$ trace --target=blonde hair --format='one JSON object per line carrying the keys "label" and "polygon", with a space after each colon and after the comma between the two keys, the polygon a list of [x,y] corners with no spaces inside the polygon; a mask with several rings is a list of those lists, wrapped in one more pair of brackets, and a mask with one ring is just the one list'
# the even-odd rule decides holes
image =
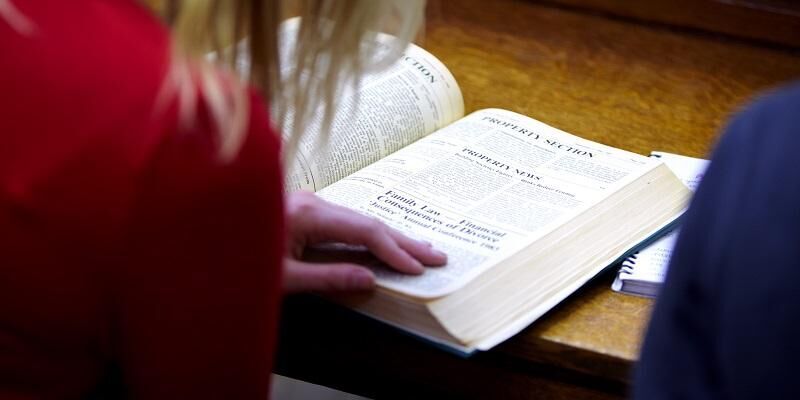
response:
{"label": "blonde hair", "polygon": [[0,0],[0,20],[6,21],[11,28],[20,34],[25,35],[32,35],[35,31],[35,26],[26,16],[19,12],[19,11],[10,0]]}
{"label": "blonde hair", "polygon": [[[284,0],[142,0],[173,26],[175,39],[172,61],[157,103],[162,105],[177,98],[182,122],[192,124],[198,97],[202,96],[220,135],[220,156],[224,161],[234,158],[244,140],[250,110],[245,88],[234,76],[241,46],[237,45],[243,38],[250,63],[249,76],[239,78],[261,90],[276,111],[273,117],[280,132],[288,124],[290,131],[285,134],[284,160],[290,160],[296,152],[300,139],[314,114],[321,111],[323,141],[327,138],[332,123],[337,96],[346,85],[357,85],[361,75],[372,68],[384,66],[398,58],[416,33],[422,21],[425,0],[301,0],[289,4]],[[287,3],[301,21],[292,60],[296,64],[286,76],[281,75],[278,30],[283,8]],[[22,35],[35,33],[35,25],[16,9],[10,0],[0,0],[0,18]],[[390,42],[382,41],[381,58],[375,55],[376,46],[361,46],[377,37],[378,32],[391,28],[394,39]],[[210,52],[216,54],[213,68],[207,56]],[[216,67],[227,69],[227,74]]]}
{"label": "blonde hair", "polygon": [[[332,124],[337,97],[346,86],[358,84],[359,78],[364,72],[385,66],[398,58],[416,33],[422,21],[424,0],[305,0],[293,2],[250,0],[146,0],[173,26],[176,42],[176,55],[168,81],[181,102],[184,118],[192,118],[195,94],[192,89],[199,80],[206,101],[221,134],[221,155],[227,159],[235,155],[243,140],[246,128],[248,102],[243,89],[236,81],[208,68],[207,53],[216,54],[213,64],[234,72],[242,51],[246,52],[250,61],[249,75],[241,78],[261,90],[275,109],[273,117],[279,131],[285,129],[284,160],[290,160],[296,152],[300,139],[315,113],[320,113],[324,141]],[[295,47],[291,53],[279,51],[278,28],[288,5],[289,15],[299,15],[301,19]],[[376,56],[375,47],[365,46],[381,31],[388,30],[395,38],[381,48],[380,56]],[[280,69],[282,61],[294,64],[282,75]],[[281,60],[281,54],[292,54],[291,60]],[[187,63],[201,66],[193,70]]]}

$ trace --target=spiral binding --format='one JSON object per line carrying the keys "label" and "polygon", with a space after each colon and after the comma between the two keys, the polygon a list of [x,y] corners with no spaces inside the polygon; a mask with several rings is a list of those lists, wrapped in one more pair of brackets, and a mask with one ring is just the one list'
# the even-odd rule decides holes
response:
{"label": "spiral binding", "polygon": [[637,251],[632,254],[621,263],[621,267],[619,273],[620,275],[624,274],[631,275],[633,274],[633,270],[635,267],[637,256],[640,253]]}

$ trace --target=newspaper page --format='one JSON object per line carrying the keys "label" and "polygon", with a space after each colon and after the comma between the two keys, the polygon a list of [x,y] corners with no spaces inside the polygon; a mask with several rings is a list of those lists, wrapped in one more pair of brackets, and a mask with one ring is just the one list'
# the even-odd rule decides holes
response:
{"label": "newspaper page", "polygon": [[323,198],[377,218],[415,238],[429,241],[449,255],[447,266],[427,269],[421,276],[402,275],[380,266],[373,266],[380,285],[411,296],[429,298],[445,295],[461,287],[482,272],[528,245],[657,165],[658,161],[579,138],[527,117],[506,110],[489,109],[477,111],[318,192]]}
{"label": "newspaper page", "polygon": [[[459,88],[453,76],[443,64],[431,54],[417,46],[411,44],[397,62],[382,70],[369,72],[362,78],[357,88],[349,90],[340,97],[327,144],[320,141],[322,117],[321,112],[316,113],[300,143],[297,156],[287,174],[286,187],[288,191],[305,190],[316,191],[388,155],[462,117],[464,112],[463,99]],[[299,17],[282,23],[281,38],[282,60],[291,60],[299,22]],[[381,34],[374,45],[380,50],[382,41],[392,40],[389,35]],[[286,76],[294,64],[289,61],[282,67],[282,75]],[[283,133],[290,132],[291,110]]]}

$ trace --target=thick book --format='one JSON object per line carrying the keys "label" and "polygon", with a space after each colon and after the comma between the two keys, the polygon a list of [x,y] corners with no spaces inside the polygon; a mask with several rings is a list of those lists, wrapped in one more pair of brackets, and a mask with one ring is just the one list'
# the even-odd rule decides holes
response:
{"label": "thick book", "polygon": [[342,97],[324,154],[315,150],[317,124],[301,144],[296,162],[287,173],[288,190],[314,190],[323,198],[378,219],[412,237],[428,241],[448,254],[448,264],[428,269],[420,276],[403,275],[373,264],[378,286],[374,292],[337,296],[335,300],[362,313],[458,351],[487,350],[522,330],[642,241],[669,227],[683,211],[690,192],[661,161],[583,139],[525,116],[502,109],[482,109],[464,116],[463,98],[454,77],[439,60],[413,44],[393,67],[364,77],[355,91]]}
{"label": "thick book", "polygon": [[[679,231],[676,228],[641,250],[634,253],[622,262],[620,269],[612,285],[612,289],[619,292],[646,297],[655,297],[660,289],[666,276],[668,266]],[[694,191],[699,184],[708,165],[708,160],[690,157],[664,152],[653,151],[651,156],[662,160],[688,188]]]}

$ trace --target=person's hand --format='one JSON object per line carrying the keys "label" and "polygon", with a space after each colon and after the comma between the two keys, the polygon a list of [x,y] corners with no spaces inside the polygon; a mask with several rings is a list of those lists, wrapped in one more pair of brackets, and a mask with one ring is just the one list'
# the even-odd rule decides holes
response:
{"label": "person's hand", "polygon": [[436,250],[428,243],[411,239],[377,220],[340,206],[329,203],[308,192],[296,192],[288,195],[286,201],[287,222],[289,230],[289,257],[285,260],[284,287],[287,292],[347,290],[365,290],[373,288],[375,284],[375,277],[369,269],[353,263],[317,263],[301,261],[300,257],[307,246],[319,243],[337,242],[355,245],[363,245],[379,259],[395,270],[405,273],[417,275],[424,272],[424,265],[432,266],[446,264],[447,258],[445,254]]}

